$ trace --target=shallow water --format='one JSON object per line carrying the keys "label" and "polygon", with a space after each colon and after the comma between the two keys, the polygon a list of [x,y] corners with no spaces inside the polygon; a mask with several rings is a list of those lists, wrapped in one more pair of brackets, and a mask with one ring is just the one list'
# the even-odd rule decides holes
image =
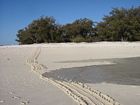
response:
{"label": "shallow water", "polygon": [[[63,61],[62,63],[75,63],[84,62],[107,61],[115,63],[116,64],[107,65],[103,65],[82,67],[66,68],[65,70],[64,68],[57,70],[52,71],[48,73],[47,72],[41,75],[45,76],[63,81],[73,80],[74,81],[88,83],[101,83],[103,82],[116,84],[129,85],[140,85],[140,57],[136,57],[134,58],[124,58],[126,59],[119,58],[107,59],[95,60],[97,59],[91,60],[93,59],[78,61]],[[62,62],[58,62],[60,63]]]}

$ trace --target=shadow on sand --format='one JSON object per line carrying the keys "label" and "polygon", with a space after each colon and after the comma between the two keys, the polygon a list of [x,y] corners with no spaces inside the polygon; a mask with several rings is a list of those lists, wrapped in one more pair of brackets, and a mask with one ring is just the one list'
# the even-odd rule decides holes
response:
{"label": "shadow on sand", "polygon": [[107,65],[89,66],[83,67],[65,68],[64,70],[64,68],[57,70],[56,70],[42,74],[45,77],[56,79],[62,81],[68,81],[70,80],[78,82],[89,83],[101,83],[103,82],[116,84],[127,85],[140,85],[140,57],[135,57],[135,58],[115,59],[110,59],[94,60],[90,59],[92,60],[74,61],[68,61],[58,62],[61,63],[73,63],[84,62],[101,61],[108,61],[116,63],[116,64],[111,65]]}

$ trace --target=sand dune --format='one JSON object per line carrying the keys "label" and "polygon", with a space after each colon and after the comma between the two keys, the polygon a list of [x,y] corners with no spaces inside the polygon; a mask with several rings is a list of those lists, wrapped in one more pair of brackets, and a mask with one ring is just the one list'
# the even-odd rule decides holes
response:
{"label": "sand dune", "polygon": [[[1,83],[0,90],[0,104],[5,105],[20,105],[18,104],[25,105],[53,105],[57,104],[58,105],[74,105],[78,104],[85,105],[102,105],[100,104],[109,105],[113,105],[115,102],[115,105],[130,103],[127,101],[131,101],[131,104],[134,100],[135,105],[140,104],[136,101],[140,98],[134,99],[133,98],[134,95],[135,97],[135,93],[131,94],[131,96],[128,96],[129,92],[125,96],[119,89],[119,85],[114,85],[110,86],[113,90],[118,89],[118,94],[122,93],[128,100],[124,100],[116,97],[115,92],[113,94],[107,89],[107,85],[97,84],[86,84],[61,77],[58,77],[59,79],[50,78],[42,76],[43,73],[53,71],[57,69],[58,70],[62,68],[81,67],[93,65],[115,65],[115,62],[106,60],[112,58],[123,58],[140,57],[140,42],[134,43],[109,43],[105,42],[101,43],[93,43],[85,44],[87,43],[76,44],[72,43],[68,44],[44,44],[34,45],[12,46],[1,46],[0,49],[0,85]],[[132,86],[124,85],[125,89],[130,91],[135,88],[129,88]],[[137,93],[140,89],[138,86],[135,87]],[[105,95],[105,93],[110,95],[111,96]],[[128,98],[132,97],[131,100]]]}

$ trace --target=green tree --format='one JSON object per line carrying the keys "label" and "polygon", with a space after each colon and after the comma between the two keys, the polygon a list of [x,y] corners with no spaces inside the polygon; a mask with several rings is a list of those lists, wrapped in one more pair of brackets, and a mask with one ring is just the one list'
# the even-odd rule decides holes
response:
{"label": "green tree", "polygon": [[98,23],[98,25],[96,27],[98,35],[98,37],[100,40],[115,41],[135,41],[140,40],[140,7],[136,7],[138,8],[132,8],[128,9],[122,8],[118,9],[120,8],[115,8],[111,11],[109,16],[106,16],[104,17],[102,22]]}
{"label": "green tree", "polygon": [[74,22],[63,25],[56,24],[56,22],[54,18],[52,17],[42,17],[38,19],[33,21],[33,22],[23,29],[19,30],[17,33],[17,39],[16,39],[19,43],[20,44],[27,44],[38,43],[42,43],[65,42],[84,42],[103,41],[140,41],[140,7],[137,7],[133,8],[133,7],[129,9],[121,8],[115,8],[108,14],[110,15],[104,16],[104,17],[102,21],[96,24],[91,20],[87,18],[79,19],[75,20]]}
{"label": "green tree", "polygon": [[78,19],[71,23],[72,24],[67,24],[62,27],[63,31],[63,35],[67,38],[67,40],[71,41],[75,41],[78,42],[76,41],[80,42],[87,41],[85,40],[89,37],[90,38],[89,36],[92,36],[94,32],[93,29],[93,25],[94,25],[92,20],[85,18],[83,19]]}
{"label": "green tree", "polygon": [[33,22],[23,29],[19,30],[17,36],[17,41],[22,44],[28,44],[37,43],[52,42],[56,42],[60,41],[60,38],[59,38],[61,34],[59,30],[59,28],[60,26],[55,23],[55,19],[52,17],[42,17],[37,20],[34,20]]}

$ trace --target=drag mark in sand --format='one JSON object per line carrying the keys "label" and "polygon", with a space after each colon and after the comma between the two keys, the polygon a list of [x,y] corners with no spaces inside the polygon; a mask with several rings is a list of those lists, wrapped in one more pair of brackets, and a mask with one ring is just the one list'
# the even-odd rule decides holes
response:
{"label": "drag mark in sand", "polygon": [[75,101],[80,105],[121,105],[117,102],[111,97],[100,92],[100,91],[93,89],[89,87],[85,84],[80,82],[76,82],[71,80],[67,80],[63,79],[63,81],[61,81],[62,79],[61,77],[61,80],[57,80],[53,78],[49,77],[50,78],[42,76],[41,71],[43,68],[47,68],[44,65],[40,64],[39,64],[37,60],[41,52],[41,48],[39,48],[41,47],[37,48],[35,52],[32,56],[33,57],[28,58],[26,62],[30,66],[32,71],[33,71],[41,77],[41,79],[46,80],[54,85],[63,91],[68,95]]}

